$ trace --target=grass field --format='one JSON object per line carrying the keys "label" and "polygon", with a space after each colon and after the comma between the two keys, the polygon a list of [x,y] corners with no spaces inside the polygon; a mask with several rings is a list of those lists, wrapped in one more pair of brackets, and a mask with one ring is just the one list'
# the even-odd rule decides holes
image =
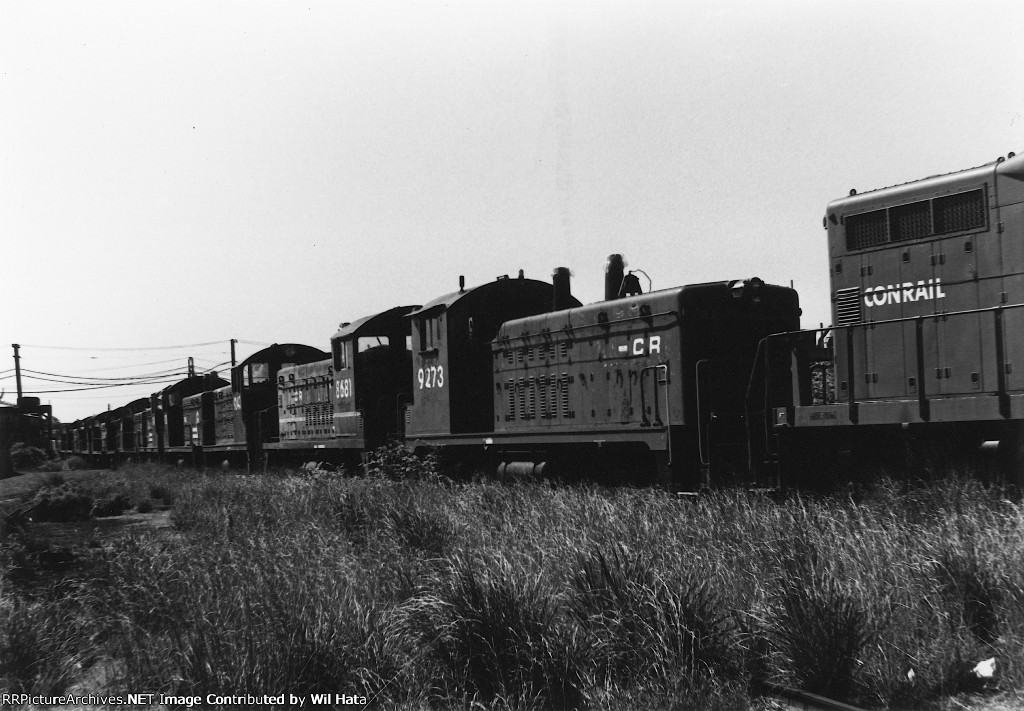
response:
{"label": "grass field", "polygon": [[[855,496],[773,499],[736,491],[683,499],[655,490],[554,487],[544,483],[449,482],[426,463],[383,452],[371,477],[348,477],[320,472],[251,477],[138,466],[69,485],[54,478],[28,502],[7,509],[0,560],[0,686],[14,692],[53,694],[69,691],[177,694],[349,694],[381,708],[764,709],[772,706],[750,694],[752,679],[768,678],[871,708],[1014,708],[1024,692],[1024,509],[969,481],[951,480],[909,490],[887,483]],[[112,511],[155,517],[166,525],[84,529]],[[993,657],[996,675],[982,680],[969,670]]]}

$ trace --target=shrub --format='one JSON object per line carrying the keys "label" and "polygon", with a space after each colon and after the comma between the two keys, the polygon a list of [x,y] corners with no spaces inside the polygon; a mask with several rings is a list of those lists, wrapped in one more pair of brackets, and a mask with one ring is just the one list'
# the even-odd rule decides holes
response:
{"label": "shrub", "polygon": [[92,496],[67,483],[54,487],[44,487],[37,491],[26,507],[31,518],[38,521],[64,522],[71,521],[83,521],[89,519],[93,506],[93,500]]}
{"label": "shrub", "polygon": [[59,483],[63,483],[63,477],[59,477],[59,472],[63,471],[65,467],[65,463],[59,459],[52,459],[44,462],[36,468],[40,471],[47,472],[53,474],[57,474],[60,480],[55,483],[51,483],[51,478],[49,477],[44,478],[45,482],[51,485],[59,485]]}
{"label": "shrub", "polygon": [[172,488],[166,484],[162,483],[152,483],[149,488],[149,497],[152,499],[162,500],[165,504],[170,505],[174,503],[174,492]]}
{"label": "shrub", "polygon": [[83,470],[88,468],[88,464],[84,458],[80,456],[75,455],[70,457],[66,461],[66,468],[69,470]]}
{"label": "shrub", "polygon": [[22,442],[17,442],[10,448],[11,459],[14,466],[20,468],[26,468],[35,467],[43,463],[47,458],[46,452],[40,448],[26,444]]}
{"label": "shrub", "polygon": [[55,487],[60,486],[66,482],[65,477],[58,471],[51,471],[42,477],[42,479],[44,486]]}
{"label": "shrub", "polygon": [[439,475],[438,462],[438,454],[435,449],[423,457],[419,457],[400,443],[394,441],[392,444],[381,447],[369,453],[366,459],[366,472],[372,476],[396,480],[421,479],[434,479]]}
{"label": "shrub", "polygon": [[118,516],[131,507],[131,503],[128,497],[123,493],[118,492],[109,494],[103,498],[94,501],[91,511],[91,516],[96,517],[105,517]]}

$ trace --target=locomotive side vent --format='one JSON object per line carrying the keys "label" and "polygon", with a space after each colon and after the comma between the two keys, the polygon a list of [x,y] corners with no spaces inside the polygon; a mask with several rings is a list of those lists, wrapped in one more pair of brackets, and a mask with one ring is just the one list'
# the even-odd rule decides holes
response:
{"label": "locomotive side vent", "polygon": [[935,231],[940,234],[984,227],[985,223],[985,203],[983,190],[978,190],[946,196],[934,199],[935,225]]}
{"label": "locomotive side vent", "polygon": [[861,322],[860,291],[857,287],[836,290],[836,325],[841,327]]}
{"label": "locomotive side vent", "polygon": [[569,413],[569,373],[562,373],[562,381],[561,385],[562,397],[562,417],[573,417]]}
{"label": "locomotive side vent", "polygon": [[864,249],[893,242],[985,228],[987,211],[985,189],[976,189],[863,213],[848,215],[842,220],[846,230],[846,250]]}
{"label": "locomotive side vent", "polygon": [[859,249],[882,244],[888,241],[888,234],[887,215],[884,209],[871,212],[847,216],[845,220],[847,246],[847,250]]}
{"label": "locomotive side vent", "polygon": [[921,238],[928,236],[931,232],[931,215],[929,201],[925,200],[892,208],[890,215],[891,223],[891,237],[893,241]]}
{"label": "locomotive side vent", "polygon": [[528,419],[527,417],[526,402],[526,378],[519,378],[517,383],[519,408],[519,419],[524,420]]}

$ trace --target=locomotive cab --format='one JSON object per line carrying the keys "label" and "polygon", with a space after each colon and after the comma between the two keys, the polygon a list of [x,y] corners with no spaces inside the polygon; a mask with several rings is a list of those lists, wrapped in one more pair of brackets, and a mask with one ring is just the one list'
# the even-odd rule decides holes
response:
{"label": "locomotive cab", "polygon": [[[413,404],[407,409],[407,438],[411,441],[429,442],[443,437],[493,432],[494,428],[491,353],[491,343],[504,321],[549,311],[555,295],[552,284],[521,277],[516,279],[502,277],[492,282],[445,295],[410,313],[412,344]],[[579,301],[566,294],[569,305],[579,305]]]}
{"label": "locomotive cab", "polygon": [[343,449],[367,450],[382,446],[392,439],[401,439],[404,429],[404,420],[401,415],[407,403],[411,402],[413,389],[411,343],[411,323],[406,315],[418,309],[418,305],[401,306],[349,323],[343,323],[331,340],[335,376],[332,395],[333,407],[333,427]]}

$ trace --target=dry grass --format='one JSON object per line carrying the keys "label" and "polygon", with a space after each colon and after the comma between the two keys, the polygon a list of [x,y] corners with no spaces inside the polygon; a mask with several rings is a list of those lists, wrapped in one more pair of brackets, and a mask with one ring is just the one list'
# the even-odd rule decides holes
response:
{"label": "dry grass", "polygon": [[[308,693],[334,689],[364,695],[387,708],[451,707],[477,703],[489,708],[763,708],[746,690],[752,677],[763,676],[871,707],[956,707],[954,699],[1020,699],[1024,677],[1024,509],[971,482],[949,481],[910,491],[884,484],[859,499],[793,497],[780,502],[738,492],[720,492],[689,502],[656,490],[557,488],[544,484],[454,484],[394,453],[382,454],[380,475],[355,478],[327,475],[203,476],[172,470],[123,471],[92,489],[98,498],[119,491],[130,500],[172,502],[176,537],[133,533],[92,552],[92,565],[78,568],[51,593],[23,589],[9,573],[20,539],[12,532],[5,543],[0,612],[0,686],[29,690],[60,689],[101,656],[120,661],[111,692],[138,689],[179,693]],[[975,662],[996,656],[996,678],[983,683],[968,673]]]}

